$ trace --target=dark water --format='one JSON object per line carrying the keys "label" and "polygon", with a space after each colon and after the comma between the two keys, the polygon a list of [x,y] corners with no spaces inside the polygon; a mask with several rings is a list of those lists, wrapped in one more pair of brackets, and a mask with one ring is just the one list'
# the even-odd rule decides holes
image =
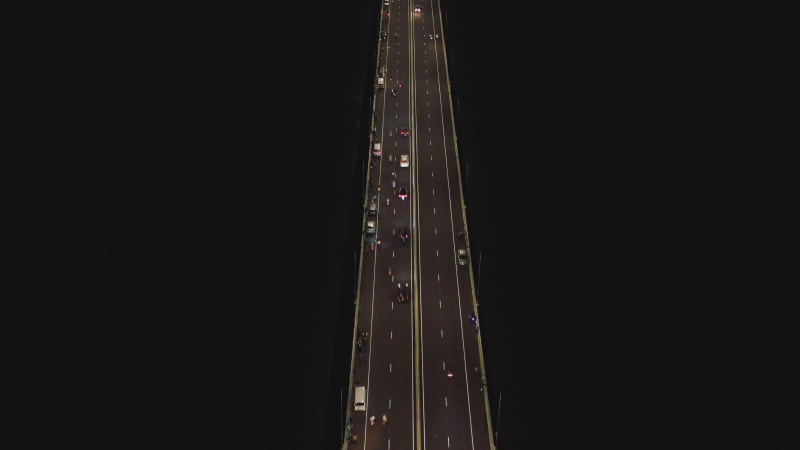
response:
{"label": "dark water", "polygon": [[[337,448],[347,377],[363,163],[378,4],[356,2],[246,9],[172,4],[159,10],[42,10],[27,29],[24,51],[32,96],[22,115],[28,140],[5,164],[7,271],[3,282],[4,429],[1,448]],[[502,449],[559,448],[797,448],[800,443],[797,291],[795,169],[790,162],[797,146],[793,27],[798,11],[768,11],[733,7],[612,9],[522,5],[487,5],[448,1],[446,33],[465,173],[470,235],[473,244],[494,426]]]}

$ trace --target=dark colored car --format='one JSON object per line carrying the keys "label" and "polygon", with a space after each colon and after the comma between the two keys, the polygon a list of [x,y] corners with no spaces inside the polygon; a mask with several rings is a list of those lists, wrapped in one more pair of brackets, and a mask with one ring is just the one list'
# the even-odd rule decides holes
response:
{"label": "dark colored car", "polygon": [[398,198],[401,200],[407,200],[409,196],[407,189],[405,187],[401,187],[398,192]]}
{"label": "dark colored car", "polygon": [[384,30],[381,34],[381,39],[383,40],[387,40],[388,36],[388,33],[385,31]]}
{"label": "dark colored car", "polygon": [[407,242],[410,238],[409,230],[407,226],[402,226],[399,231],[398,234],[398,239],[400,240],[401,244],[406,244]]}
{"label": "dark colored car", "polygon": [[410,301],[410,293],[409,282],[403,283],[397,283],[398,289],[397,299],[398,303],[404,303]]}
{"label": "dark colored car", "polygon": [[409,126],[404,125],[400,130],[400,132],[401,136],[406,137],[410,136],[410,129],[407,127]]}
{"label": "dark colored car", "polygon": [[390,90],[390,94],[392,97],[396,97],[398,94],[398,92],[396,88],[393,88]]}

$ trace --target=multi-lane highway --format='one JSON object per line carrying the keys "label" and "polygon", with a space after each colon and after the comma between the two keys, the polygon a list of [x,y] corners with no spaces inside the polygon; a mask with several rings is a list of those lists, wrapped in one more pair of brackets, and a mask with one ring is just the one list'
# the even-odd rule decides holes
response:
{"label": "multi-lane highway", "polygon": [[[376,69],[372,143],[380,143],[380,153],[370,144],[370,166],[365,195],[364,233],[357,295],[351,382],[343,448],[384,449],[494,449],[477,309],[468,243],[465,213],[439,3],[435,0],[392,0],[382,1],[378,65]],[[353,404],[357,385],[366,387],[366,411],[356,411]],[[459,250],[466,251],[467,259],[459,259]]]}

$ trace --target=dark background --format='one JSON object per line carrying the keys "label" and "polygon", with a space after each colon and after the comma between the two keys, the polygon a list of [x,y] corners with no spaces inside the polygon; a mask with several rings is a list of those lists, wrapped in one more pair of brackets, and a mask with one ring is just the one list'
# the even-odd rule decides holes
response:
{"label": "dark background", "polygon": [[[362,178],[380,4],[372,0],[246,7],[174,3],[155,8],[110,6],[38,8],[20,21],[23,31],[13,42],[21,57],[24,106],[15,113],[23,143],[5,146],[4,182],[3,371],[4,448],[338,448],[347,385],[353,322],[354,261],[360,238]],[[474,270],[478,269],[480,315],[494,424],[502,449],[664,448],[793,449],[800,444],[797,288],[796,166],[791,163],[797,148],[796,35],[798,11],[724,5],[639,7],[502,5],[445,1],[445,34],[459,130],[459,149],[469,168],[465,186]]]}

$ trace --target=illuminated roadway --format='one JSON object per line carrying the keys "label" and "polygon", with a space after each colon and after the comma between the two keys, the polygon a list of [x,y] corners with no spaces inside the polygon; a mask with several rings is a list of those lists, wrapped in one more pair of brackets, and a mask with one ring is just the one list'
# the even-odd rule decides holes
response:
{"label": "illuminated roadway", "polygon": [[[371,450],[442,450],[451,449],[494,450],[479,328],[469,315],[477,312],[471,261],[465,267],[457,263],[457,250],[468,246],[465,213],[439,6],[436,0],[418,1],[421,11],[415,13],[415,3],[404,0],[381,8],[381,23],[376,80],[385,66],[385,89],[375,88],[372,142],[382,143],[382,157],[371,157],[366,185],[364,228],[368,220],[376,221],[377,233],[374,251],[366,234],[362,248],[356,302],[356,326],[343,448]],[[353,410],[355,386],[366,386],[366,412]],[[409,283],[411,301],[397,302],[398,283]],[[397,235],[401,226],[409,226],[410,241],[402,245]],[[367,208],[372,197],[377,199],[378,217],[368,217]],[[401,154],[410,155],[410,168],[399,167]],[[398,199],[397,191],[404,186],[411,196],[406,200]],[[405,125],[411,130],[408,136],[398,134]],[[447,376],[447,367],[452,368],[453,378]],[[391,89],[397,89],[397,96],[391,96]],[[384,413],[389,422],[381,424]],[[366,330],[366,339],[358,336]]]}

